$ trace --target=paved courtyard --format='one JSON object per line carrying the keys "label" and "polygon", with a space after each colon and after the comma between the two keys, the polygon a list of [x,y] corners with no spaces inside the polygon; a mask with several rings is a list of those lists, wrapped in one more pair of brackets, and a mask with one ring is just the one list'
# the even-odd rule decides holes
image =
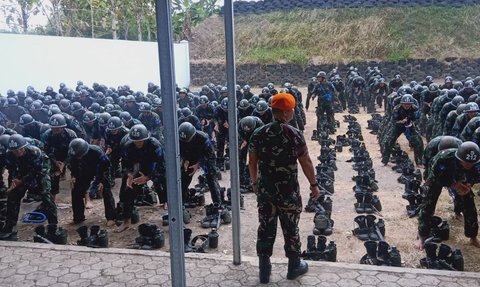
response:
{"label": "paved courtyard", "polygon": [[[171,286],[169,253],[158,251],[144,251],[121,249],[91,249],[86,247],[37,244],[24,242],[0,242],[0,286],[48,286],[52,287],[73,286]],[[438,271],[417,269],[377,267],[352,264],[317,262],[309,262],[309,272],[295,281],[285,280],[287,265],[285,259],[274,259],[273,263],[271,283],[267,286],[336,286],[340,287],[375,286],[384,287],[407,286],[471,287],[480,286],[480,275],[476,273]],[[212,254],[186,254],[187,286],[258,286],[258,262],[256,258],[244,257],[241,265],[233,265],[231,256]]]}

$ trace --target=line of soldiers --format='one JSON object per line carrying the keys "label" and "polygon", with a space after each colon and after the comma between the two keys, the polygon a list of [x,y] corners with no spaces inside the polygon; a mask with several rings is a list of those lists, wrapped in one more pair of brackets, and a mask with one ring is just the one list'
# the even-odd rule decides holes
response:
{"label": "line of soldiers", "polygon": [[[121,223],[115,231],[125,231],[131,224],[136,198],[144,193],[147,182],[158,196],[161,206],[166,209],[167,200],[163,144],[162,107],[161,89],[156,85],[149,82],[147,94],[132,91],[127,84],[114,89],[95,82],[91,88],[79,80],[74,90],[61,83],[57,92],[50,86],[42,93],[29,86],[27,92],[8,90],[6,97],[0,96],[0,162],[9,175],[8,184],[0,181],[0,194],[5,223],[1,226],[0,239],[6,240],[16,237],[16,228],[21,202],[41,201],[36,211],[46,214],[49,224],[58,224],[55,200],[60,190],[59,184],[69,169],[72,181],[71,197],[74,225],[85,221],[85,209],[93,207],[91,198],[103,198],[107,226]],[[228,109],[227,88],[210,84],[202,87],[199,92],[192,92],[187,88],[177,88],[177,93],[182,179],[182,193],[184,202],[188,200],[188,187],[197,169],[203,169],[213,202],[221,203],[225,200],[217,181],[225,167],[225,156],[228,152]],[[278,92],[270,82],[259,95],[253,94],[249,86],[236,87],[236,103],[239,121],[241,164],[241,184],[245,191],[251,190],[251,182],[246,163],[247,143],[250,135],[257,127],[273,121],[269,99]],[[294,86],[286,82],[281,91],[293,94],[296,100],[295,115],[290,124],[303,131],[305,123],[301,92]],[[121,178],[120,200],[116,207],[111,189],[115,184],[114,178]]]}

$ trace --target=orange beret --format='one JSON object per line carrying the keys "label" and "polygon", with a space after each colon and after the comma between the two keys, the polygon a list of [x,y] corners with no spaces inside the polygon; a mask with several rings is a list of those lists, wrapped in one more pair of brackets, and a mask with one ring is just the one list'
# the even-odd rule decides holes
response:
{"label": "orange beret", "polygon": [[287,93],[281,93],[277,94],[272,97],[271,107],[274,108],[286,111],[292,110],[295,106],[295,100],[293,96],[291,94]]}

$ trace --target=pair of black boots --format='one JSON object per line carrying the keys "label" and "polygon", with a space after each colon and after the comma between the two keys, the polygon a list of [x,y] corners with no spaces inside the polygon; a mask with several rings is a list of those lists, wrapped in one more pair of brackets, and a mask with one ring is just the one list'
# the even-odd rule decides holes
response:
{"label": "pair of black boots", "polygon": [[[118,226],[122,225],[122,224],[124,221],[124,209],[122,201],[117,203],[116,212],[116,217],[115,224]],[[138,210],[139,209],[135,206],[134,206],[132,211],[131,218],[131,223],[134,224],[138,223],[140,220],[140,216]]]}
{"label": "pair of black boots", "polygon": [[205,206],[206,215],[201,221],[201,227],[204,228],[216,228],[221,224],[227,224],[231,223],[231,216],[230,212],[224,205],[217,203],[213,203]]}
{"label": "pair of black boots", "polygon": [[[289,257],[288,264],[287,280],[293,280],[304,274],[308,272],[308,266],[307,262],[303,260],[298,257]],[[261,284],[265,284],[269,283],[270,279],[271,272],[272,266],[270,261],[270,257],[266,255],[259,255],[259,275]]]}
{"label": "pair of black boots", "polygon": [[374,215],[368,214],[370,215],[360,215],[354,218],[354,222],[359,226],[353,230],[353,234],[359,239],[363,241],[371,240],[374,241],[379,241],[384,239],[385,233],[385,224],[384,220],[380,218],[378,220]]}
{"label": "pair of black boots", "polygon": [[359,264],[375,265],[388,266],[401,267],[401,257],[398,249],[394,246],[391,247],[387,242],[383,241],[378,242],[374,241],[367,241],[364,243],[365,249],[366,247],[367,254],[362,257]]}
{"label": "pair of black boots", "polygon": [[323,261],[336,262],[337,251],[337,247],[334,241],[330,241],[328,245],[326,243],[328,239],[324,236],[318,236],[317,243],[314,235],[309,235],[307,238],[307,250],[302,253],[302,257],[307,260],[319,261]]}
{"label": "pair of black boots", "polygon": [[420,205],[423,202],[422,189],[420,186],[420,182],[416,179],[412,179],[405,184],[405,191],[402,196],[402,198],[408,201],[410,203],[406,206],[407,214],[410,218],[414,217],[418,214]]}
{"label": "pair of black boots", "polygon": [[367,192],[363,192],[355,193],[355,197],[357,201],[354,205],[356,212],[360,214],[364,213],[371,214],[375,212],[379,212],[382,211],[382,206],[380,201],[378,197],[370,192],[366,191]]}
{"label": "pair of black boots", "polygon": [[208,185],[205,190],[204,186],[198,185],[196,185],[195,188],[190,188],[188,191],[188,195],[186,199],[184,201],[184,206],[187,208],[194,208],[200,206],[204,206],[205,204],[205,192],[208,191]]}
{"label": "pair of black boots", "polygon": [[[464,261],[462,252],[458,249],[453,249],[447,245],[443,244],[437,244],[433,242],[426,242],[424,246],[426,253],[426,257],[419,260],[421,265],[421,266],[430,269],[444,270],[457,271],[464,271]],[[436,253],[438,248],[438,254]]]}
{"label": "pair of black boots", "polygon": [[327,213],[332,213],[333,203],[332,198],[328,197],[325,198],[325,195],[321,195],[318,199],[315,200],[310,194],[310,197],[306,206],[305,207],[305,211],[308,212],[316,212],[314,213],[322,212],[326,214]]}
{"label": "pair of black boots", "polygon": [[133,248],[137,249],[150,250],[162,248],[164,246],[165,242],[163,231],[154,224],[145,223],[138,226],[138,231],[140,236],[136,238],[134,243]]}
{"label": "pair of black boots", "polygon": [[428,241],[429,240],[435,242],[439,242],[448,240],[449,238],[449,229],[450,227],[448,221],[443,219],[442,218],[437,216],[433,216],[430,221],[431,225],[430,233]]}
{"label": "pair of black boots", "polygon": [[77,241],[77,245],[84,246],[95,248],[108,248],[108,232],[104,229],[100,229],[100,226],[96,225],[92,225],[90,229],[90,236],[88,233],[88,226],[83,226],[79,227],[76,231],[80,236],[80,240]]}
{"label": "pair of black boots", "polygon": [[46,229],[44,225],[37,226],[34,230],[33,241],[39,243],[57,244],[62,245],[66,245],[67,243],[68,235],[67,230],[61,227],[58,227],[57,224],[47,224]]}

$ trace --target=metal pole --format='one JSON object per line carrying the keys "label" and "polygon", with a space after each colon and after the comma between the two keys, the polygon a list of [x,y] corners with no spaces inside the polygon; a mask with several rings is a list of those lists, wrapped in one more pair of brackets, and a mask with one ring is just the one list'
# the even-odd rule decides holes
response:
{"label": "metal pole", "polygon": [[236,113],[236,82],[235,49],[234,26],[233,7],[232,0],[225,0],[224,5],[225,38],[226,48],[226,63],[229,110],[228,112],[230,157],[231,193],[232,221],[233,264],[237,265],[241,264],[241,238],[240,221],[240,192],[239,175],[238,152],[237,116]]}
{"label": "metal pole", "polygon": [[163,117],[165,144],[165,150],[166,172],[168,203],[169,225],[169,234],[171,273],[172,285],[181,287],[186,286],[185,272],[183,228],[181,185],[179,153],[178,121],[176,111],[175,79],[173,49],[173,38],[171,20],[171,0],[156,0],[157,41],[158,45],[160,72],[161,93],[163,101]]}

